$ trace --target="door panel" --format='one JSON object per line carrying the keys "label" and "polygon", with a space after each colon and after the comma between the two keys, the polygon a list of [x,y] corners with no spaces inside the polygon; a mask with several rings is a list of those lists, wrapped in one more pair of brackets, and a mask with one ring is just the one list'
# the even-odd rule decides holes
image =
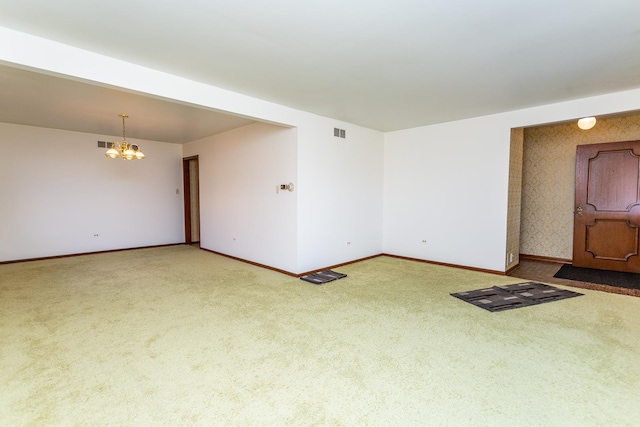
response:
{"label": "door panel", "polygon": [[639,254],[640,232],[640,140],[627,142],[584,145],[577,147],[576,166],[576,208],[574,218],[574,245],[573,266],[640,273],[640,258]]}
{"label": "door panel", "polygon": [[609,211],[626,212],[629,208],[638,203],[638,184],[639,158],[633,154],[632,150],[618,150],[609,152],[599,151],[595,158],[589,159],[589,175],[587,203],[593,205],[597,211]]}
{"label": "door panel", "polygon": [[[629,227],[627,222],[623,220],[595,220],[593,225],[587,224],[586,237],[587,246],[586,250],[592,254],[595,259],[624,261],[628,261],[629,257],[638,255],[637,251],[638,243],[638,228]],[[609,236],[616,236],[616,239],[609,240]]]}

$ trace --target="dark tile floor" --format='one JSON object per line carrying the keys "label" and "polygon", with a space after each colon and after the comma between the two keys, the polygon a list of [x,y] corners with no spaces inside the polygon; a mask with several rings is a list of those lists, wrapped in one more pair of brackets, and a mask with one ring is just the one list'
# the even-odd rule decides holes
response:
{"label": "dark tile floor", "polygon": [[562,279],[553,277],[554,274],[559,270],[562,265],[561,263],[533,260],[521,260],[519,266],[508,275],[528,280],[573,287],[615,293],[640,297],[640,290],[623,288],[599,284]]}

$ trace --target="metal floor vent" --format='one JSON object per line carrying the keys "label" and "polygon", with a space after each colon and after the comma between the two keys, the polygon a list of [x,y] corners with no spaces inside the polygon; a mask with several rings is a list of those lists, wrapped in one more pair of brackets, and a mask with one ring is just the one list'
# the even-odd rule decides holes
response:
{"label": "metal floor vent", "polygon": [[337,128],[334,128],[334,136],[337,137],[342,138],[346,138],[346,130]]}

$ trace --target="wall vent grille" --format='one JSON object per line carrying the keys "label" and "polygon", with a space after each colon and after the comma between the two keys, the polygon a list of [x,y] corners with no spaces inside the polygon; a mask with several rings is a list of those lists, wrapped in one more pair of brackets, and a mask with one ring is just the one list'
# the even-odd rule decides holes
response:
{"label": "wall vent grille", "polygon": [[346,138],[346,130],[337,128],[334,128],[334,137],[345,138]]}

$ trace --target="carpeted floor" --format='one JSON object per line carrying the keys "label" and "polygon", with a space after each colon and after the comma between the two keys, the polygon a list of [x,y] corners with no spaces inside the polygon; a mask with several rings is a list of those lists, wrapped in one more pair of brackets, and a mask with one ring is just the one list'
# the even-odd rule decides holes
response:
{"label": "carpeted floor", "polygon": [[640,407],[635,400],[640,390],[640,298],[586,290],[582,297],[492,314],[453,297],[449,293],[520,282],[519,279],[383,257],[340,267],[346,278],[320,286],[183,245],[0,266],[0,421],[6,426],[113,425],[267,425],[389,426],[394,425],[473,426],[633,426],[640,417]]}

